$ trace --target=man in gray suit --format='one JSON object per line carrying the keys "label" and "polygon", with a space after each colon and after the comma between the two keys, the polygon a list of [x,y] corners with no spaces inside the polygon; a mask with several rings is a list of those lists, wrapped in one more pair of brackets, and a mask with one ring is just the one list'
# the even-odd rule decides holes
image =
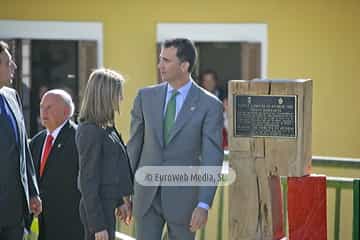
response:
{"label": "man in gray suit", "polygon": [[[160,55],[160,61],[158,65],[164,83],[139,90],[131,114],[131,126],[130,139],[127,147],[130,158],[132,169],[134,173],[140,168],[148,166],[164,166],[221,166],[223,159],[222,139],[223,111],[221,102],[213,95],[199,87],[190,77],[196,58],[196,50],[192,42],[187,39],[172,39],[164,42]],[[190,240],[195,238],[195,232],[207,223],[208,211],[211,206],[216,190],[216,186],[145,186],[136,181],[134,185],[134,214],[136,222],[137,240],[160,240],[166,222],[170,239]]]}
{"label": "man in gray suit", "polygon": [[0,140],[0,150],[1,154],[0,161],[0,240],[21,240],[24,232],[24,218],[31,212],[37,216],[41,213],[42,207],[34,169],[27,141],[26,131],[20,104],[20,100],[15,90],[11,88],[7,87],[11,82],[16,66],[8,50],[8,46],[4,42],[0,41],[0,131],[1,135]]}

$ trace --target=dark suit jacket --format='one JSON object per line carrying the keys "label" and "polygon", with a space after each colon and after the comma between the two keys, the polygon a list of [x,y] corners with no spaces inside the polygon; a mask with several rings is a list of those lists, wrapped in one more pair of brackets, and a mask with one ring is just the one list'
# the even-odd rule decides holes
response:
{"label": "dark suit jacket", "polygon": [[75,143],[75,134],[77,126],[72,121],[67,121],[59,133],[54,143],[46,163],[42,178],[39,173],[42,151],[47,133],[45,129],[31,139],[30,145],[40,189],[40,195],[43,202],[43,212],[39,218],[39,240],[61,240],[66,239],[73,240],[84,239],[83,231],[83,227],[81,223],[78,209],[80,200],[80,193],[77,188],[78,164],[78,155]]}
{"label": "dark suit jacket", "polygon": [[[110,200],[114,200],[118,201],[118,206],[122,205],[122,197],[132,195],[132,179],[128,157],[125,147],[122,143],[120,135],[116,131],[114,127],[102,128],[92,123],[81,123],[77,129],[76,138],[76,142],[79,155],[80,170],[79,175],[79,186],[87,217],[86,221],[89,228],[88,231],[94,233],[108,228],[105,216],[110,214],[104,213],[105,205]],[[114,208],[111,215],[114,216]]]}
{"label": "dark suit jacket", "polygon": [[11,127],[4,116],[0,116],[0,131],[1,135],[0,140],[0,197],[0,226],[7,226],[15,224],[20,224],[21,219],[30,212],[29,202],[30,198],[38,195],[39,193],[33,165],[27,141],[26,131],[19,98],[15,90],[7,87],[1,87],[0,93],[4,98],[15,120],[18,133],[19,142],[17,143]]}

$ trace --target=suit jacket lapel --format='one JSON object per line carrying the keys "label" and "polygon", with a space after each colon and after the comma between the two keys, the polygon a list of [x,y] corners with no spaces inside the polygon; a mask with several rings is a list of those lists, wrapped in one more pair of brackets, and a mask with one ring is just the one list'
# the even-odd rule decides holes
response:
{"label": "suit jacket lapel", "polygon": [[[69,128],[69,121],[66,122],[63,127],[60,131],[54,142],[49,154],[46,164],[44,168],[43,177],[45,176],[47,169],[52,160],[57,154],[60,151],[64,144],[64,140],[63,140],[67,133],[67,129]],[[45,142],[45,139],[44,140]]]}
{"label": "suit jacket lapel", "polygon": [[197,107],[197,103],[199,95],[199,90],[196,84],[193,82],[188,94],[178,115],[176,119],[175,124],[171,130],[170,129],[170,134],[169,143],[184,126],[190,119]]}
{"label": "suit jacket lapel", "polygon": [[0,132],[5,133],[9,139],[12,139],[15,143],[15,137],[11,128],[6,118],[2,116],[1,115],[4,113],[1,113],[0,116],[0,129],[1,129]]}
{"label": "suit jacket lapel", "polygon": [[[20,144],[23,140],[23,136],[22,119],[23,121],[22,113],[18,111],[20,111],[20,107],[14,96],[12,96],[5,91],[2,91],[4,98],[4,99],[7,103],[14,119],[15,121],[16,126],[19,140]],[[12,136],[15,137],[13,133],[12,132]]]}
{"label": "suit jacket lapel", "polygon": [[152,114],[154,122],[155,131],[157,135],[158,140],[162,148],[164,146],[163,129],[163,115],[165,100],[167,88],[167,86],[165,82],[164,84],[160,85],[158,89],[154,91],[154,95],[152,99],[152,103],[151,105],[153,110],[153,114]]}
{"label": "suit jacket lapel", "polygon": [[34,154],[33,158],[34,162],[34,167],[36,171],[37,179],[40,180],[40,174],[39,176],[41,158],[42,156],[42,151],[46,137],[46,130],[44,130],[39,137],[39,138],[35,144],[34,143],[34,148],[33,152]]}

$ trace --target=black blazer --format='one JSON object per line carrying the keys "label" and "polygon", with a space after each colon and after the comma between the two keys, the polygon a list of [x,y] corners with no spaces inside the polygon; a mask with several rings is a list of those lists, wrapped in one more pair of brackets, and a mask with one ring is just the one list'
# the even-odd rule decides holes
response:
{"label": "black blazer", "polygon": [[39,240],[51,239],[52,240],[61,240],[66,239],[73,240],[84,239],[83,228],[81,223],[78,209],[80,200],[80,193],[77,188],[78,166],[78,154],[75,143],[75,134],[77,125],[71,121],[67,121],[59,133],[49,154],[42,177],[39,176],[42,151],[45,140],[47,134],[46,129],[40,132],[30,141],[30,147],[36,171],[37,178],[39,183],[40,193],[43,205],[43,211],[39,218]]}
{"label": "black blazer", "polygon": [[88,227],[91,232],[97,232],[107,228],[104,211],[102,206],[107,204],[107,200],[114,200],[118,201],[118,207],[122,204],[122,197],[132,195],[132,179],[129,161],[125,147],[121,139],[115,128],[110,127],[104,128],[98,126],[92,123],[81,123],[78,128],[76,134],[76,143],[79,154],[79,175],[78,184],[84,203],[87,219]]}
{"label": "black blazer", "polygon": [[[0,93],[4,98],[15,120],[18,133],[19,144],[17,143],[13,131],[7,121],[3,116],[0,116],[0,154],[0,213],[0,226],[15,223],[12,221],[19,221],[19,217],[21,218],[30,212],[29,202],[30,198],[39,195],[38,187],[33,164],[30,153],[27,141],[27,137],[23,115],[22,113],[20,100],[15,90],[7,87],[1,87]],[[23,207],[19,209],[19,201],[22,201]]]}

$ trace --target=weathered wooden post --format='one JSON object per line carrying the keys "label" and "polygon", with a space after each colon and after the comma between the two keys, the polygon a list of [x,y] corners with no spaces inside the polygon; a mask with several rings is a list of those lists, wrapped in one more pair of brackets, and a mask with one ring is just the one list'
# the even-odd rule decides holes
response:
{"label": "weathered wooden post", "polygon": [[230,186],[229,207],[230,240],[280,239],[285,236],[282,221],[282,200],[279,176],[302,177],[310,174],[312,154],[311,150],[312,118],[312,80],[234,80],[229,82],[229,134],[230,166],[236,171],[237,177],[235,182]]}

